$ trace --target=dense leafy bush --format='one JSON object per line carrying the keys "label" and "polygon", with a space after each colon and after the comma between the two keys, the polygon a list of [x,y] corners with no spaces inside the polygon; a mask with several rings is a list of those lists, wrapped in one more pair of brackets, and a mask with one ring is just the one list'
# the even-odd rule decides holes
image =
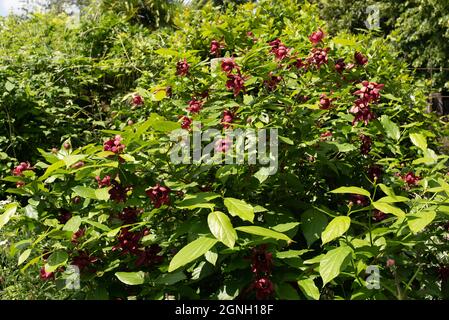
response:
{"label": "dense leafy bush", "polygon": [[[223,10],[207,5],[200,10],[187,9],[174,18],[176,33],[161,32],[159,45],[131,55],[148,62],[140,66],[135,89],[114,82],[113,94],[103,97],[114,111],[102,137],[74,142],[53,152],[40,151],[44,159],[38,162],[17,164],[12,175],[5,178],[16,200],[4,205],[0,226],[28,234],[28,238],[8,248],[25,272],[32,272],[49,286],[64,286],[70,264],[81,271],[81,290],[67,291],[74,298],[162,299],[168,295],[186,299],[369,299],[444,298],[448,296],[447,223],[449,186],[446,166],[447,156],[439,154],[438,119],[425,113],[426,97],[424,90],[398,58],[399,53],[381,39],[335,32],[330,36],[315,7],[292,0],[275,1],[265,0],[259,4],[231,5]],[[211,128],[225,134],[230,129],[278,129],[278,171],[272,175],[263,164],[242,164],[172,163],[171,152],[176,145],[172,133],[182,128],[188,137]],[[374,267],[381,273],[380,288],[370,289],[369,271]],[[225,140],[218,140],[218,154],[232,155],[232,146]],[[138,52],[139,41],[128,44]]]}
{"label": "dense leafy bush", "polygon": [[449,27],[447,23],[449,12],[449,2],[442,0],[382,1],[368,1],[340,0],[336,1],[316,0],[322,8],[320,12],[322,16],[328,23],[333,31],[344,29],[354,32],[366,32],[367,28],[365,24],[375,13],[374,9],[378,10],[380,21],[378,33],[383,36],[388,36],[389,41],[395,44],[397,48],[412,66],[418,68],[436,68],[431,72],[423,73],[424,77],[432,79],[432,86],[436,91],[447,90],[449,86],[449,72],[439,68],[448,68],[448,48]]}

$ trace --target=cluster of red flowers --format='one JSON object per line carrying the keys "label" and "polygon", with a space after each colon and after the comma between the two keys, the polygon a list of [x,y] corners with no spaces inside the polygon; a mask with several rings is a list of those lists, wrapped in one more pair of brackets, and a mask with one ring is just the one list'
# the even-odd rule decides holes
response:
{"label": "cluster of red flowers", "polygon": [[33,170],[29,162],[21,162],[18,166],[13,169],[13,175],[16,176],[21,176],[23,175],[23,171],[29,170]]}
{"label": "cluster of red flowers", "polygon": [[96,176],[95,178],[98,184],[98,186],[99,188],[106,187],[111,185],[111,177],[108,175],[106,175],[102,180],[100,176]]}
{"label": "cluster of red flowers", "polygon": [[341,74],[346,67],[346,63],[345,63],[343,58],[340,58],[336,60],[335,65],[335,70],[339,73]]}
{"label": "cluster of red flowers", "polygon": [[310,53],[308,58],[307,59],[308,64],[310,65],[314,65],[318,68],[319,68],[323,65],[328,63],[328,54],[329,48],[313,48]]}
{"label": "cluster of red flowers", "polygon": [[55,276],[53,272],[47,272],[45,269],[45,267],[42,267],[40,270],[40,279],[45,280],[55,279],[54,278]]}
{"label": "cluster of red flowers", "polygon": [[72,258],[72,260],[71,264],[77,266],[81,272],[85,270],[85,269],[93,264],[99,260],[98,258],[90,255],[85,251],[78,251],[78,254]]}
{"label": "cluster of red flowers", "polygon": [[196,100],[194,97],[192,100],[190,100],[188,104],[190,106],[186,109],[191,113],[195,114],[199,113],[202,108],[203,104],[204,103],[200,100]]}
{"label": "cluster of red flowers", "polygon": [[261,246],[252,250],[251,259],[251,270],[254,275],[253,283],[251,287],[256,293],[256,299],[261,300],[267,299],[273,296],[274,290],[274,285],[270,279],[272,266],[273,266],[272,257],[272,253],[267,252],[267,245],[261,245]]}
{"label": "cluster of red flowers", "polygon": [[353,121],[353,125],[357,124],[358,122],[363,121],[367,125],[369,121],[370,121],[376,117],[371,111],[369,105],[370,103],[379,101],[380,95],[380,90],[385,86],[382,84],[378,84],[374,82],[363,81],[361,89],[354,92],[354,94],[360,97],[355,101],[355,105],[351,107],[350,112],[356,115]]}
{"label": "cluster of red flowers", "polygon": [[368,61],[368,59],[361,53],[356,51],[354,55],[355,60],[358,65],[365,65]]}
{"label": "cluster of red flowers", "polygon": [[147,195],[151,200],[156,209],[157,208],[158,208],[165,204],[166,205],[170,204],[170,196],[171,189],[165,186],[161,186],[159,183],[153,187],[145,191]]}
{"label": "cluster of red flowers", "polygon": [[421,178],[418,176],[416,176],[413,172],[409,172],[406,174],[401,176],[402,180],[408,184],[408,186],[414,186],[418,184]]}
{"label": "cluster of red flowers", "polygon": [[288,54],[290,50],[290,49],[281,42],[280,39],[276,39],[268,43],[271,47],[271,51],[270,52],[274,54],[277,60],[283,60]]}
{"label": "cluster of red flowers", "polygon": [[184,58],[185,59],[178,62],[177,61],[176,70],[176,75],[183,76],[184,76],[188,75],[190,67],[190,65],[188,64],[186,59]]}
{"label": "cluster of red flowers", "polygon": [[181,119],[181,128],[184,129],[189,130],[192,124],[193,120],[187,116],[183,116],[179,119]]}
{"label": "cluster of red flowers", "polygon": [[[235,62],[233,58],[224,58],[221,64],[221,67],[222,71],[226,73],[228,79],[226,83],[226,88],[229,90],[233,90],[234,94],[234,96],[237,96],[243,89],[244,91],[244,86],[245,78],[241,75],[240,68]],[[231,73],[234,69],[238,72],[235,74]]]}
{"label": "cluster of red flowers", "polygon": [[154,244],[149,247],[141,248],[139,243],[142,238],[150,233],[148,229],[138,232],[131,231],[127,228],[122,228],[118,237],[118,244],[111,249],[114,251],[121,251],[121,255],[127,254],[131,254],[136,256],[135,264],[137,267],[144,266],[148,267],[162,262],[163,257],[157,254],[162,250],[159,245]]}
{"label": "cluster of red flowers", "polygon": [[119,135],[116,135],[114,138],[110,139],[104,143],[103,147],[104,151],[110,151],[114,153],[118,154],[124,151],[125,147],[125,145],[120,142],[124,139]]}

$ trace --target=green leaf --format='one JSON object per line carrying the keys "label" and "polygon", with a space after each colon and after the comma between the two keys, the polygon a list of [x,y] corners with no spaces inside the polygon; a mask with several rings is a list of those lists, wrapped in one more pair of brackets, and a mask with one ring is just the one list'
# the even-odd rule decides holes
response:
{"label": "green leaf", "polygon": [[340,216],[335,218],[330,222],[322,233],[321,235],[322,243],[324,244],[329,242],[343,235],[348,230],[350,226],[351,220],[349,217],[345,216]]}
{"label": "green leaf", "polygon": [[410,229],[413,233],[417,233],[421,231],[429,224],[434,220],[436,216],[436,212],[434,211],[425,211],[421,212],[407,215],[407,223]]}
{"label": "green leaf", "polygon": [[38,211],[37,211],[36,207],[30,204],[28,204],[24,209],[25,213],[25,217],[26,216],[31,219],[37,220],[39,215]]}
{"label": "green leaf", "polygon": [[301,229],[307,242],[309,248],[313,243],[319,239],[326,226],[328,222],[328,219],[326,215],[314,209],[310,209],[303,213],[301,217]]}
{"label": "green leaf", "polygon": [[314,279],[306,278],[308,279],[298,280],[298,285],[303,294],[305,295],[307,299],[312,300],[319,300],[320,296],[320,294],[319,290],[315,284],[313,280]]}
{"label": "green leaf", "polygon": [[57,251],[55,252],[54,252],[49,256],[48,261],[45,265],[45,271],[48,272],[53,272],[58,268],[66,263],[68,259],[68,254],[64,251]]}
{"label": "green leaf", "polygon": [[211,232],[216,238],[227,246],[233,249],[236,239],[237,241],[237,234],[232,225],[231,221],[227,215],[219,211],[215,211],[210,213],[208,217],[208,222],[209,228]]}
{"label": "green leaf", "polygon": [[4,213],[0,215],[0,229],[5,225],[8,223],[12,216],[16,213],[18,206],[18,204],[16,203],[11,203],[7,205],[6,204]]}
{"label": "green leaf", "polygon": [[389,196],[383,197],[376,201],[377,202],[391,203],[402,202],[406,202],[411,200],[405,197],[393,195],[391,196]]}
{"label": "green leaf", "polygon": [[400,131],[397,125],[393,122],[390,119],[387,115],[382,115],[380,119],[380,121],[385,130],[385,131],[389,137],[397,141],[399,140],[400,136]]}
{"label": "green leaf", "polygon": [[64,162],[67,168],[68,168],[72,165],[78,162],[87,157],[87,155],[68,155],[63,158],[63,162]]}
{"label": "green leaf", "polygon": [[204,254],[212,248],[218,241],[209,237],[200,237],[184,247],[174,256],[169,265],[168,272],[171,272],[195,260]]}
{"label": "green leaf", "polygon": [[178,52],[174,50],[166,48],[161,48],[154,51],[154,52],[159,55],[164,56],[172,56],[176,57],[178,56]]}
{"label": "green leaf", "polygon": [[177,271],[179,272],[171,273],[166,273],[161,275],[157,278],[154,280],[154,284],[157,285],[161,285],[168,286],[173,285],[177,283],[186,279],[188,279],[187,278],[183,271]]}
{"label": "green leaf", "polygon": [[323,281],[323,287],[328,283],[335,278],[344,270],[345,266],[346,258],[352,253],[352,249],[347,246],[339,247],[328,252],[325,255],[320,261],[319,273]]}
{"label": "green leaf", "polygon": [[109,188],[94,189],[92,188],[81,186],[77,186],[71,189],[79,196],[83,198],[100,200],[104,200],[104,201],[108,200],[110,196],[108,190],[109,192]]}
{"label": "green leaf", "polygon": [[292,242],[292,241],[289,237],[282,233],[277,232],[269,229],[257,226],[241,226],[243,227],[239,227],[235,228],[236,230],[247,233],[260,236],[272,238],[280,240],[284,240],[288,242]]}
{"label": "green leaf", "polygon": [[6,81],[5,85],[5,89],[9,92],[11,92],[15,87],[16,86],[12,83],[8,81]]}
{"label": "green leaf", "polygon": [[65,231],[75,232],[79,230],[82,220],[80,216],[74,216],[68,220],[64,226],[63,229]]}
{"label": "green leaf", "polygon": [[154,130],[162,132],[170,132],[174,130],[176,130],[180,128],[180,124],[176,122],[171,121],[167,121],[165,118],[158,115],[154,113],[152,113],[148,121],[148,123]]}
{"label": "green leaf", "polygon": [[331,191],[329,192],[333,193],[337,193],[352,194],[356,194],[363,195],[369,197],[370,197],[370,193],[366,190],[362,188],[356,187],[341,187]]}
{"label": "green leaf", "polygon": [[412,143],[419,148],[424,151],[427,149],[427,145],[426,136],[425,138],[422,134],[416,133],[410,133],[410,135],[409,136]]}
{"label": "green leaf", "polygon": [[260,183],[263,183],[270,175],[270,173],[271,169],[267,167],[261,167],[254,175],[254,177],[259,180]]}
{"label": "green leaf", "polygon": [[402,218],[405,217],[405,212],[399,208],[393,206],[387,203],[377,201],[372,203],[375,208],[385,213],[389,213],[394,215],[398,217],[398,218]]}
{"label": "green leaf", "polygon": [[182,209],[191,209],[189,210],[200,208],[206,208],[213,209],[215,205],[214,203],[210,202],[212,200],[221,196],[217,194],[212,192],[203,192],[205,193],[201,193],[186,195],[185,198],[181,201],[176,203],[176,207]]}
{"label": "green leaf", "polygon": [[62,160],[61,160],[54,163],[48,167],[47,168],[43,176],[40,177],[39,180],[42,181],[49,177],[54,171],[64,166],[65,164],[66,163]]}
{"label": "green leaf", "polygon": [[245,201],[233,198],[225,198],[224,200],[224,204],[232,216],[237,216],[241,218],[243,220],[249,221],[249,222],[253,223],[254,217],[254,208],[250,205],[245,202]]}
{"label": "green leaf", "polygon": [[23,251],[19,257],[18,260],[18,265],[20,265],[28,259],[32,251],[31,249],[26,249],[28,250]]}
{"label": "green leaf", "polygon": [[137,272],[116,272],[115,275],[120,281],[128,285],[140,285],[144,283],[145,277],[145,273],[141,271]]}

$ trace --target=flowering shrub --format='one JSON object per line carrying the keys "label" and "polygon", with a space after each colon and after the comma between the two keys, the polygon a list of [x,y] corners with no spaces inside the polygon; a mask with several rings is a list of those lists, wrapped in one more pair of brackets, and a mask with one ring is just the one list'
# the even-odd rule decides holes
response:
{"label": "flowering shrub", "polygon": [[[164,60],[158,77],[143,73],[134,92],[124,94],[121,116],[103,135],[110,140],[64,148],[54,153],[42,151],[45,162],[17,167],[21,174],[7,177],[17,201],[5,206],[0,225],[28,231],[33,235],[28,241],[12,246],[22,269],[34,268],[46,284],[63,279],[68,266],[77,266],[81,276],[81,288],[73,294],[78,297],[162,299],[167,295],[185,299],[209,298],[216,299],[374,299],[446,297],[447,277],[447,222],[449,188],[445,155],[439,155],[433,116],[424,113],[425,95],[390,47],[362,36],[343,34],[329,37],[314,7],[304,3],[299,9],[294,0],[268,1],[229,7],[225,13],[208,6],[201,10],[188,10],[174,21],[181,28],[170,37],[167,47],[153,52]],[[173,131],[183,129],[189,136],[206,129],[226,132],[233,128],[278,129],[278,169],[271,175],[263,165],[192,162],[173,163],[169,155],[176,142],[170,137]],[[213,146],[220,154],[229,155],[234,146],[227,136]],[[139,108],[132,109],[128,97],[136,97],[135,92],[140,96]],[[132,115],[135,122],[122,126],[122,119]],[[273,9],[269,14],[261,8],[268,5]],[[19,180],[24,182],[19,188],[13,188]]]}

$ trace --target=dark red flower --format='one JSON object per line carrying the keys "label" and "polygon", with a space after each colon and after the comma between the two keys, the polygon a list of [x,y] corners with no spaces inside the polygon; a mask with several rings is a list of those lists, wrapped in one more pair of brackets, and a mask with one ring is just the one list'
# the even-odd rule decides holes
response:
{"label": "dark red flower", "polygon": [[294,64],[297,69],[304,69],[308,66],[304,63],[303,59],[299,58],[297,58]]}
{"label": "dark red flower", "polygon": [[310,42],[314,45],[319,44],[317,43],[321,42],[325,35],[322,29],[320,27],[319,30],[312,33],[309,37]]}
{"label": "dark red flower", "polygon": [[326,110],[330,108],[331,108],[332,104],[331,106],[332,99],[328,98],[325,93],[320,95],[319,108],[322,110]]}
{"label": "dark red flower", "polygon": [[274,291],[274,286],[270,279],[267,277],[263,277],[255,280],[254,284],[254,288],[256,292],[256,299],[260,300],[264,300],[269,298],[273,295]]}
{"label": "dark red flower", "polygon": [[350,204],[351,203],[354,205],[362,206],[366,206],[369,204],[369,200],[366,196],[355,194],[350,194],[349,196],[350,200]]}
{"label": "dark red flower", "polygon": [[359,100],[356,100],[355,104],[349,111],[355,115],[354,119],[352,123],[354,125],[361,121],[366,125],[372,120],[375,119],[375,115],[371,112],[370,107],[369,107],[367,102],[361,99],[357,99]]}
{"label": "dark red flower", "polygon": [[184,60],[179,61],[176,66],[176,74],[181,76],[185,76],[188,75],[190,66],[187,62],[187,61],[184,57]]}
{"label": "dark red flower", "polygon": [[225,110],[223,113],[223,118],[222,116],[221,122],[222,126],[226,129],[230,127],[232,122],[233,122],[234,118],[234,113],[228,110]]}
{"label": "dark red flower", "polygon": [[27,184],[23,181],[17,181],[16,184],[16,188],[21,188]]}
{"label": "dark red flower", "polygon": [[391,259],[388,259],[386,263],[386,267],[391,268],[395,266],[395,260],[390,258]]}
{"label": "dark red flower", "polygon": [[402,178],[409,186],[413,186],[418,184],[420,180],[420,177],[416,176],[413,172],[409,172],[404,176]]}
{"label": "dark red flower", "polygon": [[137,94],[133,96],[132,101],[133,105],[138,106],[142,106],[144,104],[144,100],[143,97]]}
{"label": "dark red flower", "polygon": [[52,279],[54,279],[54,273],[52,272],[47,272],[45,269],[45,267],[42,267],[40,270],[40,277],[41,279],[46,281]]}
{"label": "dark red flower", "polygon": [[222,72],[223,70],[226,74],[230,74],[234,69],[239,70],[239,68],[237,64],[235,62],[233,58],[224,58],[222,61],[221,66]]}
{"label": "dark red flower", "polygon": [[378,84],[375,82],[364,81],[361,83],[362,87],[353,94],[359,96],[360,100],[361,100],[367,103],[374,102],[380,99],[380,91],[384,86],[384,84]]}
{"label": "dark red flower", "polygon": [[120,232],[117,241],[118,239],[118,244],[113,247],[112,250],[114,251],[119,250],[124,254],[130,253],[136,255],[140,254],[139,245],[139,243],[143,235],[141,232],[135,232],[131,231],[130,232],[128,228],[122,228]]}
{"label": "dark red flower", "polygon": [[314,65],[319,68],[324,64],[327,64],[328,60],[328,54],[329,48],[321,49],[323,48],[313,48],[311,51],[309,56],[307,60],[308,64],[313,65]]}
{"label": "dark red flower", "polygon": [[76,266],[78,267],[80,271],[84,271],[87,268],[93,264],[98,261],[98,257],[90,256],[87,252],[83,251],[78,251],[78,255],[73,257],[72,260],[71,264]]}
{"label": "dark red flower", "polygon": [[119,212],[118,218],[123,221],[124,224],[131,224],[137,222],[138,217],[143,211],[142,209],[128,208],[124,208],[122,212],[120,214]]}
{"label": "dark red flower", "polygon": [[71,240],[72,243],[78,243],[78,240],[82,237],[83,237],[85,233],[85,229],[80,229],[74,233],[73,234]]}
{"label": "dark red flower", "polygon": [[165,204],[166,205],[170,204],[170,195],[171,189],[165,186],[161,186],[159,183],[153,187],[147,190],[146,191],[147,196],[150,198],[155,208],[158,208]]}
{"label": "dark red flower", "polygon": [[363,134],[361,134],[360,137],[361,143],[360,150],[361,154],[366,155],[370,152],[372,143],[372,139],[370,137]]}
{"label": "dark red flower", "polygon": [[264,83],[266,87],[269,91],[273,91],[277,88],[278,84],[282,81],[283,78],[280,76],[275,76],[272,71],[269,74],[269,79],[264,81]]}
{"label": "dark red flower", "polygon": [[72,213],[65,209],[60,209],[60,213],[57,219],[61,224],[64,224],[72,218]]}
{"label": "dark red flower", "polygon": [[382,173],[382,167],[381,167],[377,165],[373,165],[368,168],[368,175],[370,179],[370,180],[375,181],[379,181],[381,177]]}
{"label": "dark red flower", "polygon": [[337,72],[341,74],[345,68],[346,67],[346,63],[345,63],[343,58],[339,58],[341,59],[337,59],[335,63],[335,68]]}
{"label": "dark red flower", "polygon": [[118,202],[125,202],[127,198],[127,192],[131,189],[129,188],[125,188],[118,182],[114,180],[111,183],[112,187],[108,192],[110,196],[110,199],[115,201]]}
{"label": "dark red flower", "polygon": [[99,188],[106,187],[111,185],[111,177],[108,175],[107,175],[102,179],[101,180],[100,176],[96,176],[95,178],[98,184],[98,186]]}
{"label": "dark red flower", "polygon": [[273,265],[272,258],[272,253],[268,252],[267,249],[266,245],[262,245],[256,248],[253,248],[251,256],[251,271],[256,274],[258,275],[262,274],[263,275],[267,275],[271,274],[271,270]]}
{"label": "dark red flower", "polygon": [[220,42],[216,40],[212,40],[210,47],[210,53],[218,57],[220,55],[221,49],[225,48],[224,47]]}
{"label": "dark red flower", "polygon": [[23,175],[23,171],[29,170],[33,170],[29,162],[21,162],[18,166],[13,169],[13,175],[16,176],[21,176]]}
{"label": "dark red flower", "polygon": [[162,263],[163,259],[163,257],[159,255],[162,249],[159,245],[155,244],[154,244],[149,247],[146,248],[138,254],[137,260],[135,261],[135,265],[138,267],[142,266],[149,267]]}
{"label": "dark red flower", "polygon": [[125,145],[120,142],[124,139],[119,135],[116,135],[115,137],[108,140],[103,144],[104,148],[103,147],[104,151],[110,151],[114,153],[118,154],[123,152],[125,148]]}
{"label": "dark red flower", "polygon": [[181,128],[184,129],[189,130],[193,121],[192,119],[186,116],[182,116],[181,119]]}
{"label": "dark red flower", "polygon": [[245,89],[244,87],[244,83],[245,79],[239,74],[229,74],[227,75],[228,79],[226,83],[226,86],[228,90],[233,90],[234,94],[234,96],[237,96],[240,92],[241,91]]}
{"label": "dark red flower", "polygon": [[372,214],[372,218],[375,222],[379,222],[387,218],[389,216],[383,212],[379,210],[375,209]]}
{"label": "dark red flower", "polygon": [[202,108],[203,104],[203,102],[194,98],[188,102],[189,106],[187,109],[190,113],[199,113]]}
{"label": "dark red flower", "polygon": [[290,49],[283,44],[279,39],[277,39],[275,40],[270,42],[269,45],[271,46],[271,50],[270,52],[274,54],[277,60],[283,60],[288,54],[290,50]]}
{"label": "dark red flower", "polygon": [[367,57],[366,57],[361,53],[356,51],[354,55],[355,60],[358,65],[365,65],[368,61]]}

